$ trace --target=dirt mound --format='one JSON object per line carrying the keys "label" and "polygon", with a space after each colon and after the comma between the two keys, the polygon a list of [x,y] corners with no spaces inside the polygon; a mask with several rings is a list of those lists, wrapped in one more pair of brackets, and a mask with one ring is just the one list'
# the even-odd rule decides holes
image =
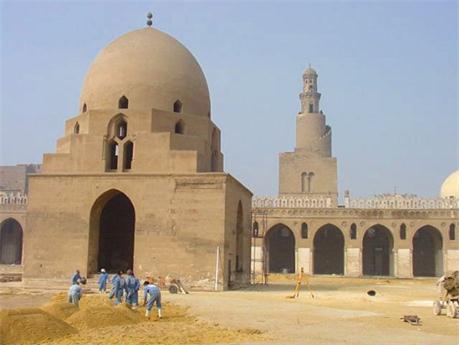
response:
{"label": "dirt mound", "polygon": [[55,317],[59,319],[65,320],[66,319],[79,310],[75,305],[68,303],[67,298],[67,294],[63,293],[59,293],[52,298],[51,302],[42,307],[41,309]]}
{"label": "dirt mound", "polygon": [[78,331],[63,321],[53,316],[38,308],[28,308],[26,309],[15,309],[0,311],[0,338],[2,341],[2,345],[17,345],[36,344],[45,340],[49,341],[69,335],[77,333]]}
{"label": "dirt mound", "polygon": [[104,295],[84,295],[78,308],[68,303],[66,294],[62,293],[53,297],[50,303],[39,309],[19,309],[0,312],[0,345],[89,345],[102,345],[111,344],[136,345],[142,344],[173,345],[178,344],[191,345],[235,342],[266,339],[258,330],[248,329],[228,329],[224,327],[197,319],[187,312],[187,308],[167,302],[163,303],[163,318],[159,321],[156,316],[156,307],[153,311],[151,319],[145,319],[145,308],[141,307],[136,310],[131,310],[124,304],[116,306]]}
{"label": "dirt mound", "polygon": [[133,324],[145,321],[144,317],[140,312],[140,310],[132,310],[124,304],[116,306],[113,306],[113,302],[105,296],[85,296],[81,299],[79,310],[69,316],[65,321],[77,329],[100,328],[119,325]]}

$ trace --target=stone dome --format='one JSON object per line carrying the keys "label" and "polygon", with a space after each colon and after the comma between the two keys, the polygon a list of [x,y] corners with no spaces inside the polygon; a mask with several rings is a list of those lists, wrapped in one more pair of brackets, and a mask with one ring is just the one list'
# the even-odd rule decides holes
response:
{"label": "stone dome", "polygon": [[91,66],[85,78],[80,99],[81,109],[86,105],[87,110],[100,109],[117,109],[120,98],[124,95],[128,100],[128,109],[150,110],[154,108],[173,112],[174,104],[179,99],[183,112],[207,117],[210,112],[210,100],[208,86],[203,72],[193,55],[179,42],[169,35],[151,27],[148,27],[130,32],[118,38],[100,51]]}
{"label": "stone dome", "polygon": [[312,67],[308,67],[304,72],[303,75],[312,75],[316,76],[318,75],[316,71],[316,69],[315,71]]}
{"label": "stone dome", "polygon": [[456,170],[456,171],[449,175],[442,184],[440,193],[442,198],[448,198],[452,196],[459,199],[459,170]]}

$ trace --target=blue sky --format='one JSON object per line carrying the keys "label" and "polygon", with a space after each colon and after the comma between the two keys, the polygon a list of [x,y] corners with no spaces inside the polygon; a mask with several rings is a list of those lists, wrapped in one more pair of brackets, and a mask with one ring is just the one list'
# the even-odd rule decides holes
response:
{"label": "blue sky", "polygon": [[1,47],[0,164],[7,165],[41,161],[43,152],[54,152],[56,140],[63,134],[65,120],[77,114],[79,95],[85,73],[98,51],[123,33],[145,26],[145,13],[152,10],[155,27],[172,35],[184,44],[197,58],[206,75],[211,94],[213,119],[222,130],[222,141],[226,170],[239,179],[256,194],[276,195],[278,186],[278,153],[293,150],[295,140],[295,117],[300,105],[298,95],[302,88],[301,75],[310,62],[319,74],[319,88],[322,95],[321,107],[333,129],[333,155],[337,157],[340,195],[348,188],[355,197],[387,192],[414,193],[425,196],[436,196],[443,180],[459,166],[458,61],[458,4],[454,1],[419,2],[415,1],[327,2],[297,1],[227,1],[189,2],[77,1],[43,2],[1,1]]}

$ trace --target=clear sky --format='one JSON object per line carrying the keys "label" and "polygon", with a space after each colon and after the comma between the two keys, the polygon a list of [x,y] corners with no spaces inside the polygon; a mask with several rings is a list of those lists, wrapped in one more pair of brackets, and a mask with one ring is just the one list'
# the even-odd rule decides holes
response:
{"label": "clear sky", "polygon": [[424,196],[436,196],[443,180],[459,166],[458,61],[458,3],[454,1],[419,2],[415,1],[323,2],[299,1],[210,1],[206,2],[62,1],[1,1],[1,48],[0,165],[41,162],[43,152],[54,152],[56,140],[63,135],[65,119],[77,115],[80,90],[86,71],[99,50],[124,33],[145,26],[145,13],[151,11],[154,15],[154,26],[178,39],[195,55],[205,73],[211,93],[213,119],[222,130],[222,146],[225,157],[225,168],[258,195],[276,195],[278,187],[278,153],[293,150],[295,140],[295,117],[300,105],[298,95],[302,88],[301,74],[310,61],[319,74],[319,90],[322,94],[321,106],[333,131],[333,155],[337,157],[340,195],[348,188],[355,197],[387,192],[414,193]]}

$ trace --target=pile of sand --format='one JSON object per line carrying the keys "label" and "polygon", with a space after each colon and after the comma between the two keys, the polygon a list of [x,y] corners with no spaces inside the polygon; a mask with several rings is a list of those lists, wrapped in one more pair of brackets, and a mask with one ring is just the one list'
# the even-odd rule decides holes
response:
{"label": "pile of sand", "polygon": [[163,317],[159,322],[156,316],[156,309],[153,310],[151,320],[146,319],[144,315],[145,309],[141,307],[135,310],[130,309],[124,304],[116,306],[104,295],[84,295],[78,308],[68,303],[66,294],[62,293],[53,297],[50,303],[39,309],[20,309],[1,312],[1,339],[5,339],[5,345],[33,344],[50,345],[77,345],[118,344],[123,345],[156,344],[168,345],[179,344],[204,344],[266,339],[258,330],[245,329],[241,330],[233,330],[198,320],[187,314],[187,309],[167,302],[163,303]]}
{"label": "pile of sand", "polygon": [[68,335],[77,333],[77,330],[65,322],[37,308],[20,309],[0,311],[0,337],[2,345],[9,345],[36,344],[42,341],[56,339]]}
{"label": "pile of sand", "polygon": [[79,330],[91,328],[99,328],[131,324],[139,323],[145,321],[145,317],[140,312],[140,310],[130,310],[124,303],[114,307],[112,302],[104,296],[106,298],[96,298],[97,296],[91,296],[81,300],[79,310],[68,317],[65,321]]}
{"label": "pile of sand", "polygon": [[53,316],[59,319],[65,320],[80,309],[74,305],[67,302],[68,297],[66,293],[59,293],[52,298],[51,302],[42,307],[43,310]]}

